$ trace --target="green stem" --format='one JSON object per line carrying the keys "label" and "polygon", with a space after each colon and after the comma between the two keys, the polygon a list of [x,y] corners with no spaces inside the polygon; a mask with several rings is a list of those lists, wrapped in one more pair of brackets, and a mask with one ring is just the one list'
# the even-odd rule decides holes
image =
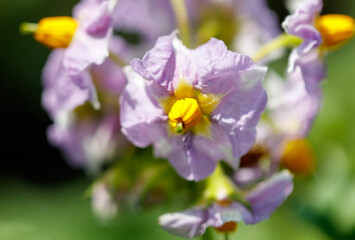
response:
{"label": "green stem", "polygon": [[32,34],[36,32],[38,28],[38,24],[34,23],[30,23],[25,22],[21,23],[19,29],[21,34],[25,35],[28,34]]}
{"label": "green stem", "polygon": [[173,8],[174,13],[178,28],[180,31],[180,35],[181,39],[185,46],[190,47],[190,36],[189,25],[186,7],[185,2],[185,0],[170,0],[171,4]]}
{"label": "green stem", "polygon": [[227,233],[224,234],[224,239],[227,240],[229,240],[229,234]]}
{"label": "green stem", "polygon": [[291,35],[285,33],[280,35],[274,39],[264,45],[257,53],[252,59],[256,62],[260,61],[262,59],[271,53],[282,48],[288,47],[292,47],[300,45],[302,43],[302,39],[298,37]]}

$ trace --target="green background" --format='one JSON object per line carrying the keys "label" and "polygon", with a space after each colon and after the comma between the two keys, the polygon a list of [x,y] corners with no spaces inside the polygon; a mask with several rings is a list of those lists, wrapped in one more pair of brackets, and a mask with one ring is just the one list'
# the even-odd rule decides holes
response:
{"label": "green background", "polygon": [[[163,207],[157,208],[138,213],[120,209],[119,217],[109,225],[100,224],[91,213],[90,200],[83,197],[85,191],[90,184],[90,180],[81,172],[70,170],[56,150],[51,148],[45,141],[45,129],[50,122],[40,103],[41,86],[40,79],[41,70],[50,51],[37,44],[31,37],[18,35],[18,26],[22,21],[35,22],[42,17],[54,15],[70,15],[72,6],[77,2],[70,0],[0,0],[0,35],[1,62],[0,66],[2,111],[1,117],[2,149],[0,184],[0,240],[37,240],[144,239],[179,239],[164,232],[157,224],[157,217],[168,210]],[[284,205],[268,220],[254,226],[241,225],[231,239],[355,239],[355,71],[355,39],[346,46],[330,54],[327,60],[329,77],[324,83],[324,104],[310,134],[310,141],[315,150],[318,161],[318,170],[312,177],[295,179],[295,190]],[[325,12],[343,13],[355,17],[355,0],[340,0],[338,1],[325,1]],[[279,13],[281,20],[287,13],[279,1],[270,1],[270,5]],[[285,58],[271,65],[279,69],[285,66]],[[222,237],[215,235],[216,240]]]}

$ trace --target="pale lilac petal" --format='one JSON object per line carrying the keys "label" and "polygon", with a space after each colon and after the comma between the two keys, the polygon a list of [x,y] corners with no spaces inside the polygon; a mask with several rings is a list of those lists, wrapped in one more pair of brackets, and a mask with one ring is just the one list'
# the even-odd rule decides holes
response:
{"label": "pale lilac petal", "polygon": [[270,217],[271,215],[286,199],[289,196],[293,189],[292,175],[287,171],[285,170],[275,175],[268,180],[258,185],[256,189],[252,190],[245,198],[251,206],[252,214],[252,220],[248,219],[248,220],[244,219],[245,224],[254,224]]}
{"label": "pale lilac petal", "polygon": [[146,53],[142,60],[134,59],[131,63],[132,69],[142,76],[144,78],[149,80],[154,81],[166,89],[167,92],[172,92],[172,83],[174,75],[175,67],[175,54],[172,43],[176,35],[176,31],[170,35],[161,37],[158,39],[154,48]]}
{"label": "pale lilac petal", "polygon": [[127,82],[127,80],[122,68],[115,63],[111,60],[110,59],[106,59],[101,65],[93,65],[92,68],[91,72],[96,85],[100,90],[103,90],[117,96],[119,96],[122,92]]}
{"label": "pale lilac petal", "polygon": [[229,51],[223,41],[212,38],[209,42],[199,47],[193,52],[196,64],[198,64],[198,78],[195,86],[200,89],[205,93],[224,94],[230,92],[231,86],[238,82],[244,71],[248,70],[254,66],[254,62],[249,57]]}
{"label": "pale lilac petal", "polygon": [[295,63],[300,56],[309,52],[313,49],[321,45],[322,41],[322,37],[319,31],[315,27],[314,25],[316,17],[318,17],[323,5],[321,0],[312,0],[306,2],[299,7],[293,15],[288,16],[285,20],[282,25],[286,32],[293,35],[297,36],[303,39],[303,43],[298,47],[294,49],[290,57],[289,66],[288,72],[294,71]]}
{"label": "pale lilac petal", "polygon": [[208,153],[204,148],[202,150],[198,144],[198,140],[194,139],[197,137],[189,134],[185,134],[184,136],[178,136],[169,138],[169,143],[172,147],[167,156],[170,162],[180,175],[186,179],[191,180],[198,181],[203,179],[210,175],[214,170],[217,164],[216,160],[211,156]]}
{"label": "pale lilac petal", "polygon": [[50,112],[51,116],[54,117],[58,112],[65,111],[70,111],[81,105],[87,101],[91,101],[91,102],[95,108],[99,108],[100,104],[97,98],[96,90],[92,82],[90,74],[86,71],[84,71],[79,74],[71,76],[61,63],[63,55],[62,50],[54,51],[50,56],[43,70],[43,82],[44,88],[42,96],[42,103],[45,109]]}
{"label": "pale lilac petal", "polygon": [[221,227],[224,223],[232,221],[235,222],[242,222],[242,221],[247,223],[251,221],[253,217],[251,213],[246,207],[241,204],[237,202],[232,202],[231,204],[227,206],[223,206],[217,203],[214,203],[210,208],[209,206],[208,211],[209,217],[205,224],[205,227],[210,226],[217,227]]}
{"label": "pale lilac petal", "polygon": [[264,77],[266,70],[265,68],[253,66],[249,69],[240,73],[235,83],[235,88],[231,90],[231,92],[224,97],[217,108],[212,114],[212,119],[222,126],[229,136],[233,147],[233,153],[234,157],[240,157],[248,152],[249,149],[251,148],[255,141],[256,133],[255,128],[266,105],[267,99],[266,93],[261,83]]}
{"label": "pale lilac petal", "polygon": [[79,24],[71,43],[65,51],[63,63],[71,75],[76,75],[93,63],[99,65],[102,63],[109,54],[108,47],[110,36],[112,32],[112,27],[110,26],[111,20],[110,13],[111,15],[112,1],[90,0],[82,1],[74,8],[73,14],[74,18],[78,20]]}
{"label": "pale lilac petal", "polygon": [[[268,105],[268,109],[269,117],[272,119],[273,123],[277,128],[279,133],[281,133],[282,137],[293,138],[306,137],[311,127],[314,120],[318,113],[322,103],[322,93],[319,85],[311,92],[307,90],[307,85],[301,70],[298,66],[294,72],[289,74],[287,81],[281,80],[274,76],[270,76],[267,82],[272,84],[266,86],[268,89],[273,88],[275,89],[275,85],[281,85],[281,88],[278,93],[274,93],[270,98]],[[271,138],[277,138],[277,136],[269,136],[268,141],[272,144]],[[270,134],[277,135],[274,132]]]}
{"label": "pale lilac petal", "polygon": [[139,147],[146,147],[154,142],[154,140],[162,137],[166,137],[167,117],[156,101],[152,103],[152,99],[147,94],[145,82],[147,81],[138,74],[130,67],[125,67],[124,71],[128,79],[128,83],[123,93],[120,98],[120,119],[122,127],[122,131],[132,143]]}
{"label": "pale lilac petal", "polygon": [[92,117],[84,120],[79,118],[72,112],[62,112],[54,118],[54,123],[48,129],[47,133],[49,142],[60,149],[70,164],[76,167],[84,168],[92,173],[97,173],[101,165],[107,161],[113,160],[112,158],[119,150],[127,145],[127,141],[122,136],[119,130],[119,120],[117,114],[106,115],[105,117],[96,118]]}
{"label": "pale lilac petal", "polygon": [[155,41],[158,37],[163,35],[168,34],[175,28],[175,20],[170,1],[168,0],[118,0],[113,13],[114,23],[115,29],[130,32],[136,33],[141,35],[143,41]]}
{"label": "pale lilac petal", "polygon": [[237,170],[234,175],[234,179],[237,185],[243,187],[247,186],[256,182],[262,179],[265,175],[264,173],[259,166],[254,166],[256,167],[243,167]]}
{"label": "pale lilac petal", "polygon": [[202,235],[205,231],[205,229],[202,225],[207,219],[207,212],[201,209],[197,208],[195,209],[191,209],[183,212],[171,213],[165,214],[159,217],[159,224],[163,229],[172,234],[178,236],[186,238],[191,238]]}

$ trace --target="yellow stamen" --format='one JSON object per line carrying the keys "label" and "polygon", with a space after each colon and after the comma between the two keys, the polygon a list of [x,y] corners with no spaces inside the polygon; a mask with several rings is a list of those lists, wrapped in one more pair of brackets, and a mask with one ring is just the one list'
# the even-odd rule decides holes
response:
{"label": "yellow stamen", "polygon": [[328,15],[323,15],[317,18],[315,25],[321,34],[323,39],[323,47],[332,49],[332,48],[340,46],[345,43],[349,40],[354,36],[355,28],[355,21],[352,17],[344,15],[338,14],[326,14]]}
{"label": "yellow stamen", "polygon": [[64,16],[62,17],[50,17],[44,18],[39,21],[38,26],[34,34],[34,38],[39,42],[51,48],[65,48],[69,46],[77,28],[78,24],[73,18]]}
{"label": "yellow stamen", "polygon": [[170,121],[172,127],[175,128],[176,132],[180,133],[182,132],[181,127],[181,125],[183,129],[188,129],[198,124],[200,121],[202,117],[202,112],[197,102],[194,98],[185,98],[175,102],[175,103],[172,107],[169,113],[169,117]]}
{"label": "yellow stamen", "polygon": [[224,233],[226,233],[235,232],[238,228],[238,223],[233,221],[230,221],[225,223],[222,226],[214,228],[219,232]]}
{"label": "yellow stamen", "polygon": [[301,175],[311,174],[315,169],[315,163],[316,163],[314,154],[311,147],[306,139],[295,139],[297,140],[292,140],[286,143],[283,153],[281,157],[281,164],[292,172],[296,174],[303,174]]}

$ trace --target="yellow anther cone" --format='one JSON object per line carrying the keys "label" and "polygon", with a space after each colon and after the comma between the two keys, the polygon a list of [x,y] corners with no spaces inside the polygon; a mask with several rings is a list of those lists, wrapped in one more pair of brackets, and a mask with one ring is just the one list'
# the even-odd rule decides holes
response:
{"label": "yellow anther cone", "polygon": [[39,42],[51,48],[65,48],[69,46],[76,30],[78,25],[75,19],[68,17],[62,16],[64,17],[49,17],[41,19],[38,24],[38,27],[34,34],[34,38]]}
{"label": "yellow anther cone", "polygon": [[187,129],[192,127],[198,124],[201,120],[202,116],[202,112],[197,102],[194,98],[185,98],[175,102],[175,103],[172,107],[169,113],[169,117],[171,125],[174,128],[178,127],[177,126],[182,124],[183,129]]}
{"label": "yellow anther cone", "polygon": [[323,47],[332,49],[342,45],[352,38],[354,36],[355,28],[355,21],[352,17],[344,15],[338,14],[328,14],[320,16],[316,20],[316,27],[321,34],[323,39]]}

